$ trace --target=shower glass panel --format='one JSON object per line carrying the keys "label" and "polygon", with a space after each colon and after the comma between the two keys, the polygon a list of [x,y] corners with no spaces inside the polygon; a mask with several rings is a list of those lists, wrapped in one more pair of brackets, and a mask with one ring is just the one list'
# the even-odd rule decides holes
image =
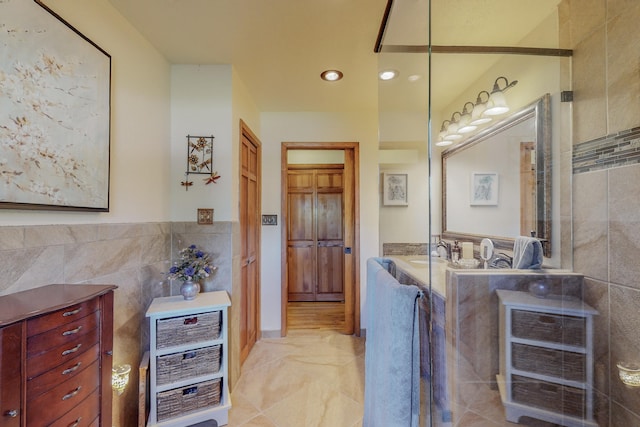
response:
{"label": "shower glass panel", "polygon": [[[585,304],[579,277],[568,272],[572,267],[572,242],[570,217],[571,195],[571,53],[566,36],[568,32],[560,0],[517,2],[510,0],[394,0],[379,45],[379,70],[394,69],[400,73],[397,79],[379,82],[381,174],[408,174],[409,206],[380,206],[380,250],[383,255],[394,254],[398,246],[413,244],[408,262],[413,262],[409,283],[422,276],[428,297],[423,305],[421,426],[482,425],[594,425],[592,320],[597,312]],[[551,268],[545,277],[556,299],[542,299],[531,296],[527,285],[540,280],[539,272],[473,268],[431,255],[439,241],[451,246],[457,240],[468,249],[464,257],[480,260],[480,240],[488,237],[495,242],[495,254],[513,257],[513,244],[520,236],[537,237],[545,248],[544,266]],[[505,103],[510,110],[484,117],[492,120],[461,131],[477,106]],[[542,121],[511,119],[517,113],[545,104],[545,130],[549,145],[540,144]],[[578,342],[571,342],[560,332],[556,337],[547,320],[566,328],[572,322]],[[500,210],[510,208],[516,225],[496,229]],[[460,159],[453,172],[447,171],[449,159]],[[491,183],[491,192],[481,192],[485,178]],[[415,156],[401,156],[398,152],[415,150]],[[446,229],[456,215],[456,230]],[[536,329],[534,336],[525,336],[529,329]],[[548,227],[538,227],[542,219],[548,222]],[[493,226],[484,233],[482,223]]]}

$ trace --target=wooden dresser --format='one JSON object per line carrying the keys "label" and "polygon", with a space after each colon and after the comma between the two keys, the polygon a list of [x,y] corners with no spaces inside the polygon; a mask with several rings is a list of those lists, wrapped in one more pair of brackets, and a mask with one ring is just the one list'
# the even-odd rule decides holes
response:
{"label": "wooden dresser", "polygon": [[0,427],[39,426],[68,427],[110,427],[112,423],[112,400],[111,379],[113,336],[113,295],[114,285],[66,285],[62,284],[41,287],[0,297]]}

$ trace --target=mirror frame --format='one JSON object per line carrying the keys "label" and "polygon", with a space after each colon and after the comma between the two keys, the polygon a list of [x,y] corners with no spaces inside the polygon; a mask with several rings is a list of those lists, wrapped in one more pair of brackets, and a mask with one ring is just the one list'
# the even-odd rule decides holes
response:
{"label": "mirror frame", "polygon": [[443,151],[441,155],[442,169],[442,238],[448,240],[471,241],[478,246],[483,238],[490,238],[497,249],[512,250],[515,238],[500,236],[480,235],[447,229],[446,178],[446,168],[447,160],[452,156],[485,141],[504,130],[532,117],[535,117],[536,147],[536,174],[537,178],[536,189],[536,237],[540,239],[545,257],[551,257],[551,146],[552,140],[550,94],[547,94],[506,118],[455,146]]}

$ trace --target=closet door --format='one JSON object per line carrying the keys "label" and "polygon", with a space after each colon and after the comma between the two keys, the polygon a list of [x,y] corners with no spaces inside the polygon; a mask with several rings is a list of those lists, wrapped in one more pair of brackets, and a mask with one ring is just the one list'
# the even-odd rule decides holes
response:
{"label": "closet door", "polygon": [[287,220],[287,261],[288,301],[344,301],[344,256],[343,177],[342,165],[341,167],[312,168],[308,167],[301,170],[289,170],[287,177]]}

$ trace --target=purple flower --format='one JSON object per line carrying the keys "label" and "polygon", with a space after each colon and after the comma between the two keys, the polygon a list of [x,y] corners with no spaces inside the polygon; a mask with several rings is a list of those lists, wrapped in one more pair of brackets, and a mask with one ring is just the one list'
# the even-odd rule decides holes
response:
{"label": "purple flower", "polygon": [[204,269],[207,274],[210,274],[211,272],[211,268],[209,266],[205,266],[205,268]]}
{"label": "purple flower", "polygon": [[204,255],[205,254],[201,251],[197,251],[195,255],[198,258],[202,258]]}
{"label": "purple flower", "polygon": [[193,276],[195,273],[195,269],[193,267],[189,266],[184,269],[184,274],[187,276]]}
{"label": "purple flower", "polygon": [[172,266],[169,271],[169,273],[174,274],[178,272],[179,270],[177,266]]}
{"label": "purple flower", "polygon": [[189,249],[196,249],[196,245],[193,244],[189,246]]}

